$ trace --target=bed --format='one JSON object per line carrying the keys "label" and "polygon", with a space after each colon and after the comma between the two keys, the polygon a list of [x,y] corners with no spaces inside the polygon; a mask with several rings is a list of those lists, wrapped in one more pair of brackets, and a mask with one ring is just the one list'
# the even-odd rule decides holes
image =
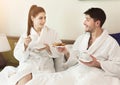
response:
{"label": "bed", "polygon": [[[73,67],[71,67],[71,68],[67,70],[62,72],[58,72],[53,74],[51,72],[50,74],[44,73],[36,73],[37,76],[37,74],[42,74],[39,76],[37,77],[27,84],[28,85],[120,85],[120,81],[119,78],[111,77],[104,77],[103,72],[104,71],[99,71],[99,69],[92,68],[92,69],[83,65],[79,66],[77,65]],[[119,44],[120,46],[120,33],[115,33],[117,34],[110,34],[112,37],[116,39],[116,40]],[[64,44],[65,42],[68,46],[68,48],[72,48],[71,47],[74,42],[74,40],[62,40]],[[78,73],[85,73],[85,75],[82,75]],[[82,70],[78,68],[82,67],[83,68]],[[86,68],[88,69],[86,72]],[[84,76],[84,78],[80,78],[82,77]],[[89,74],[86,73],[90,72],[89,73]],[[14,77],[13,80],[15,80]],[[1,80],[3,79],[2,77]],[[97,78],[97,82],[96,80]],[[2,83],[4,83],[3,81]],[[6,85],[5,83],[4,85]]]}

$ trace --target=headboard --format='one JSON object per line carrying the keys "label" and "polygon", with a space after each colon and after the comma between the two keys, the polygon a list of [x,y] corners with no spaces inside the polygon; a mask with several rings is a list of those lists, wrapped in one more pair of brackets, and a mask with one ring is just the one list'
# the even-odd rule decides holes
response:
{"label": "headboard", "polygon": [[114,39],[115,37],[116,42],[117,41],[120,47],[120,33],[115,33],[114,34],[110,34]]}
{"label": "headboard", "polygon": [[[6,61],[7,61],[7,65],[19,66],[17,65],[19,64],[18,61],[14,58],[13,54],[13,51],[16,44],[19,38],[19,36],[7,36],[9,42],[11,47],[11,51],[7,52],[4,52],[3,55]],[[119,44],[120,46],[120,33],[113,33],[115,34],[110,34],[112,37],[116,39],[116,40]],[[63,39],[62,39],[61,39],[63,43],[68,44],[72,44],[76,41],[75,40]]]}
{"label": "headboard", "polygon": [[[8,52],[6,52],[2,53],[7,63],[7,65],[18,66],[19,62],[14,58],[13,53],[14,48],[19,38],[19,36],[7,36],[9,42],[11,47],[11,50]],[[74,40],[70,40],[62,39],[62,42],[66,44],[73,44],[74,42]]]}

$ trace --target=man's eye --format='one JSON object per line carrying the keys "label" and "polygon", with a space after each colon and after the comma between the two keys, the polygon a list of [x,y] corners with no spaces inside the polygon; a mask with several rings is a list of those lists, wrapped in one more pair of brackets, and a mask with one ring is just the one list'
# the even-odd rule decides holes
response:
{"label": "man's eye", "polygon": [[89,22],[90,20],[89,19],[85,20]]}

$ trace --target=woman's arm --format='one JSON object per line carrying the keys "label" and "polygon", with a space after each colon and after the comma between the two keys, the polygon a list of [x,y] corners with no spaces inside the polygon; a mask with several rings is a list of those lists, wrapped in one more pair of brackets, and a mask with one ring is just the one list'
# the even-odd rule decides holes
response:
{"label": "woman's arm", "polygon": [[19,62],[23,62],[24,61],[28,58],[29,54],[29,47],[28,46],[26,47],[24,43],[25,35],[22,35],[18,41],[15,47],[14,52],[14,56]]}

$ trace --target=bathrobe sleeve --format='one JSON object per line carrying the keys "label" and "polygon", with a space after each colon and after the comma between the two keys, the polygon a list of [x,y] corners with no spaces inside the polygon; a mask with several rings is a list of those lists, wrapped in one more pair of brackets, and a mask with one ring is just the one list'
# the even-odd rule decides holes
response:
{"label": "bathrobe sleeve", "polygon": [[18,41],[14,50],[14,56],[20,63],[23,62],[28,58],[29,54],[29,47],[25,50],[24,46],[24,42],[25,34],[23,34]]}
{"label": "bathrobe sleeve", "polygon": [[[51,46],[50,47],[52,54],[51,58],[52,57],[54,61],[54,64],[56,72],[65,70],[63,66],[63,64],[65,61],[64,55],[60,53],[56,50],[57,49]],[[46,36],[49,37],[51,36],[52,37],[48,39],[49,41],[53,40],[52,41],[51,45],[52,44],[56,42],[62,42],[59,37],[57,32],[54,30],[49,30],[50,36]],[[51,40],[49,40],[49,39],[50,39]]]}
{"label": "bathrobe sleeve", "polygon": [[111,40],[111,49],[109,51],[108,56],[109,56],[108,60],[104,61],[100,61],[101,67],[107,74],[108,75],[115,76],[120,78],[120,48],[117,42],[112,42]]}
{"label": "bathrobe sleeve", "polygon": [[63,64],[65,69],[66,69],[75,65],[78,63],[77,55],[79,47],[79,43],[80,43],[83,37],[83,35],[80,35],[76,40],[74,44],[70,46],[66,46],[67,50],[68,50],[70,55],[67,61]]}

